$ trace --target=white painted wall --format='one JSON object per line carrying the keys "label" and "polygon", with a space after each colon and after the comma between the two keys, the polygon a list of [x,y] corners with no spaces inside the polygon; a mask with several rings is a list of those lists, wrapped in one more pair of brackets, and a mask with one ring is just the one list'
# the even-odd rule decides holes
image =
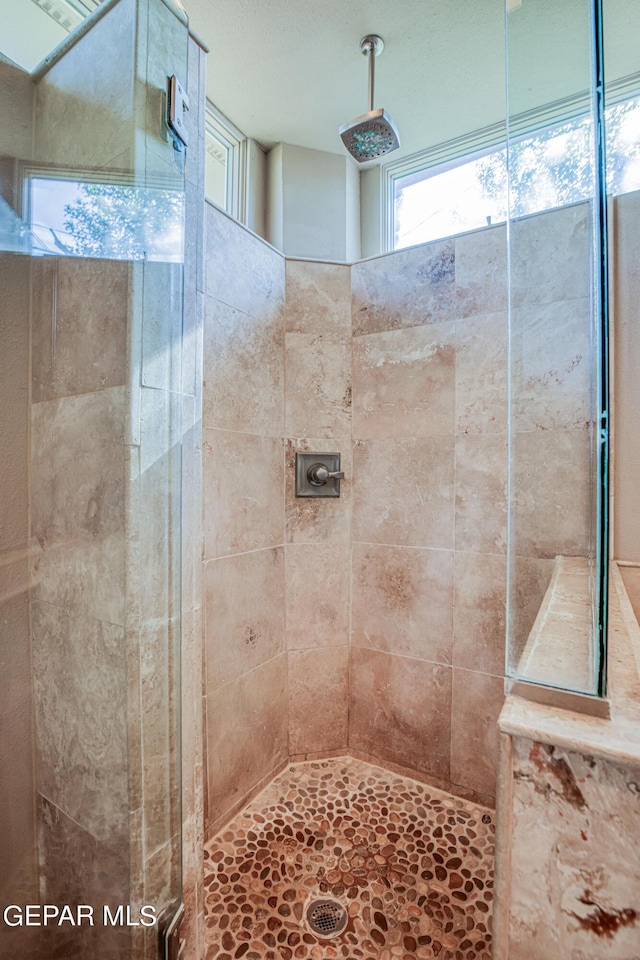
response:
{"label": "white painted wall", "polygon": [[360,178],[361,210],[361,257],[365,258],[378,255],[382,252],[381,237],[382,204],[381,189],[381,179],[380,168],[378,166],[361,171]]}
{"label": "white painted wall", "polygon": [[278,144],[268,155],[268,197],[267,239],[287,256],[338,261],[348,261],[360,256],[359,232],[360,207],[358,171],[347,157],[287,144]]}
{"label": "white painted wall", "polygon": [[246,179],[245,220],[246,226],[261,237],[266,237],[267,227],[267,155],[260,145],[254,140],[250,139],[247,142],[247,151],[246,160],[247,166]]}
{"label": "white painted wall", "polygon": [[284,243],[283,194],[283,160],[284,144],[279,143],[267,155],[267,192],[266,215],[266,238],[273,246],[282,252]]}

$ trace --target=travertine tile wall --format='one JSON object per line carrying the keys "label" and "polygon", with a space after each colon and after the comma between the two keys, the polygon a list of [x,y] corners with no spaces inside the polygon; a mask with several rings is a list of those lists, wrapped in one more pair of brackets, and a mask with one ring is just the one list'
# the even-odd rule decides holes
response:
{"label": "travertine tile wall", "polygon": [[[213,210],[209,259],[227,257],[226,286],[207,307],[205,417],[211,425],[206,511],[207,557],[280,548],[278,447],[267,426],[276,423],[284,396],[285,478],[285,632],[288,655],[288,752],[295,757],[344,749],[413,771],[450,790],[490,797],[495,795],[496,719],[503,700],[507,543],[507,291],[506,227],[493,227],[352,265],[286,260],[284,394],[281,387],[281,318],[273,328],[270,312],[257,324],[256,283],[238,263],[278,257],[253,237]],[[515,223],[512,359],[514,518],[516,537],[514,627],[525,640],[545,591],[554,555],[586,552],[588,540],[588,419],[589,319],[584,260],[588,253],[588,207],[581,205]],[[280,568],[254,569],[257,561],[238,556],[231,562],[208,564],[208,625],[235,640],[216,651],[208,635],[208,709],[229,712],[230,685],[281,655],[282,583]],[[296,450],[340,451],[346,476],[340,500],[295,499],[293,487]],[[240,761],[252,775],[210,808],[218,816],[274,766],[272,755],[263,763]],[[217,792],[228,777],[238,780],[237,744],[217,745],[208,721],[210,748],[220,750],[220,773],[209,782]],[[262,610],[269,641],[240,643],[243,629],[252,638],[245,612],[253,623]],[[257,475],[248,469],[252,455],[261,466]],[[241,720],[244,739],[252,724]]]}
{"label": "travertine tile wall", "polygon": [[500,226],[353,265],[352,272],[353,348],[353,413],[352,634],[349,731],[349,749],[417,772],[453,791],[466,790],[493,797],[495,790],[495,721],[502,702],[506,529],[506,234]]}
{"label": "travertine tile wall", "polygon": [[[131,787],[128,737],[133,657],[129,659],[126,611],[126,522],[127,330],[132,275],[128,263],[48,258],[32,261],[31,504],[31,608],[36,730],[37,810],[40,893],[48,903],[118,903],[131,889],[133,859],[142,845],[130,812],[130,796],[140,797]],[[57,61],[35,86],[33,159],[43,164],[131,166],[135,3],[124,0]],[[66,937],[65,950],[71,958],[95,951],[114,958],[131,949],[131,932],[126,930],[81,928]],[[97,52],[113,42],[129,52],[116,72]],[[77,85],[80,74],[90,77],[90,96],[84,100]],[[133,742],[139,744],[139,713]]]}
{"label": "travertine tile wall", "polygon": [[[201,186],[203,116],[193,110],[185,276],[189,285],[183,327],[183,278],[180,264],[58,259],[34,260],[32,279],[32,627],[39,804],[39,856],[41,891],[48,902],[110,904],[154,904],[164,923],[180,895],[180,635],[184,636],[185,687],[199,708],[184,714],[189,776],[185,778],[185,835],[190,837],[191,861],[185,853],[184,887],[193,955],[197,952],[198,913],[202,928],[201,852],[201,655],[197,618],[200,590],[192,554],[200,527],[198,515],[181,523],[182,498],[200,503],[198,430],[200,385],[197,300],[199,206],[194,200]],[[186,74],[188,33],[165,3],[126,0],[86,33],[41,80],[36,91],[36,157],[45,163],[63,142],[76,118],[77,79],[100,47],[116,44],[132,52],[122,76],[143,80],[118,101],[102,73],[89,70],[99,105],[86,122],[100,127],[94,139],[87,133],[74,144],[73,161],[91,166],[137,166],[137,173],[172,172],[176,189],[183,185],[171,144],[159,138],[155,124],[132,147],[133,120],[162,98],[168,73]],[[69,938],[66,955],[134,956],[156,958],[157,929],[83,928]],[[197,51],[191,87],[198,102],[203,69]],[[124,122],[99,125],[114,110]],[[183,428],[185,480],[181,488]],[[57,117],[54,130],[45,118]]]}
{"label": "travertine tile wall", "polygon": [[[48,902],[71,902],[82,893],[87,904],[111,903],[129,889],[131,844],[129,790],[127,650],[125,643],[125,345],[129,284],[128,263],[48,258],[32,261],[31,512],[31,619],[36,738],[40,888]],[[128,931],[106,929],[99,945],[105,958],[127,949]],[[68,938],[68,956],[81,956],[90,946],[93,931]],[[77,329],[94,331],[94,337],[73,336]],[[103,350],[103,337],[122,350]]]}
{"label": "travertine tile wall", "polygon": [[285,269],[283,257],[211,205],[207,204],[204,327],[203,459],[204,508],[204,610],[207,778],[206,822],[209,829],[285,761],[288,754],[287,707],[287,658],[285,640],[284,460],[284,319]]}
{"label": "travertine tile wall", "polygon": [[640,193],[636,192],[615,198],[612,205],[613,255],[612,261],[613,323],[613,353],[615,374],[613,382],[614,414],[613,474],[614,482],[614,557],[628,565],[622,570],[628,590],[636,607],[640,612],[640,471],[640,434],[638,429],[637,414],[640,407],[638,372],[640,368],[640,326],[638,317],[640,298],[640,251],[639,236],[640,214]]}
{"label": "travertine tile wall", "polygon": [[[295,757],[346,750],[347,742],[350,593],[351,505],[353,482],[351,439],[351,359],[350,266],[339,264],[286,260],[286,388],[285,411],[286,443],[286,636],[288,655],[289,699],[289,753]],[[345,475],[339,499],[295,499],[295,451],[338,452]]]}
{"label": "travertine tile wall", "polygon": [[[28,496],[29,426],[28,382],[29,372],[29,258],[2,253],[0,257],[0,288],[3,294],[0,309],[0,435],[2,439],[0,518],[0,702],[2,706],[2,722],[0,726],[0,753],[3,759],[0,798],[0,834],[3,868],[0,878],[0,899],[5,904],[24,904],[37,902],[38,889],[35,856],[36,827],[34,814],[35,774],[33,763],[33,707],[29,610],[28,534],[29,527]],[[0,941],[0,959],[7,960],[20,955],[29,960],[36,932],[6,928]],[[0,67],[0,78],[7,83],[6,71]]]}
{"label": "travertine tile wall", "polygon": [[511,300],[512,496],[511,505],[512,621],[510,625],[509,665],[515,669],[550,578],[555,556],[588,556],[594,545],[591,444],[593,373],[590,309],[590,206],[583,203],[515,221],[511,228]]}
{"label": "travertine tile wall", "polygon": [[[281,673],[275,673],[285,635],[288,658],[288,756],[304,756],[351,750],[418,772],[450,788],[494,795],[494,720],[502,700],[506,527],[506,258],[504,229],[488,230],[353,266],[287,259],[283,370],[282,365],[282,317],[263,307],[271,293],[262,261],[277,269],[277,255],[212,207],[208,209],[207,284],[211,276],[205,323],[205,468],[207,716],[210,826],[277,766],[273,752],[253,756],[255,734],[274,724],[249,688],[259,670],[280,695]],[[340,500],[295,499],[293,485],[296,450],[340,452],[346,476]],[[284,581],[280,566],[281,485],[275,431],[285,418],[285,506]],[[256,259],[260,290],[244,269]],[[224,279],[213,272],[225,256]]]}
{"label": "travertine tile wall", "polygon": [[[1,252],[0,259],[0,433],[2,452],[0,463],[0,686],[2,717],[0,725],[0,755],[3,759],[0,798],[0,844],[3,867],[0,877],[0,902],[22,904],[36,902],[38,892],[35,856],[35,773],[33,763],[33,708],[29,611],[28,528],[29,397],[27,388],[29,375],[29,301],[30,265],[27,257]],[[29,77],[12,64],[0,60],[0,183],[0,197],[14,209],[18,209],[16,163],[30,158],[32,135],[32,87]],[[20,956],[27,960],[36,955],[37,929],[4,928],[0,943],[0,957],[5,960]]]}
{"label": "travertine tile wall", "polygon": [[614,752],[590,754],[588,739],[573,750],[521,737],[513,737],[509,774],[510,809],[505,808],[505,815],[510,817],[511,834],[509,860],[500,869],[507,884],[500,904],[506,914],[504,942],[496,942],[496,956],[503,960],[541,960],[553,956],[577,960],[586,957],[619,960],[636,955],[638,944],[637,898],[640,894],[640,882],[634,848],[640,828],[636,793],[640,769],[629,761],[619,762]]}

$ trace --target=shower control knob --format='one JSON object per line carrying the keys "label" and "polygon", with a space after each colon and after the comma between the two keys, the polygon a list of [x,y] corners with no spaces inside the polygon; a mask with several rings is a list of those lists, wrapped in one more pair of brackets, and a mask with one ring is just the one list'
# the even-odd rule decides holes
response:
{"label": "shower control knob", "polygon": [[310,483],[316,486],[323,486],[329,479],[340,480],[344,479],[344,471],[330,471],[324,464],[316,463],[310,466],[307,472],[307,477]]}

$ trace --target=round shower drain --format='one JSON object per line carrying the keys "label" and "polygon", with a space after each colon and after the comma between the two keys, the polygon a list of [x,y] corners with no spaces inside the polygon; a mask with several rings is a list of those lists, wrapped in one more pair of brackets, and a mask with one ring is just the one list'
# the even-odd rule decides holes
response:
{"label": "round shower drain", "polygon": [[306,912],[306,920],[310,931],[324,939],[335,937],[342,933],[347,926],[348,914],[344,907],[339,901],[331,899],[313,900],[309,905]]}

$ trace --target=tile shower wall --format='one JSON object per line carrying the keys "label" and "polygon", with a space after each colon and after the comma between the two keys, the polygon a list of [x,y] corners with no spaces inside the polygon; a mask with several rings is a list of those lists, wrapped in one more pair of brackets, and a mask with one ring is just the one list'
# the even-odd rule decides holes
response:
{"label": "tile shower wall", "polygon": [[640,257],[639,228],[640,220],[640,193],[636,192],[615,198],[612,205],[614,246],[613,253],[613,351],[615,370],[613,385],[614,440],[612,469],[614,542],[613,556],[621,563],[620,570],[637,617],[640,623],[640,446],[637,416],[639,407],[637,371],[640,367],[640,327],[638,321],[638,304],[640,300]]}
{"label": "tile shower wall", "polygon": [[[31,504],[31,605],[36,734],[38,853],[41,895],[49,903],[118,903],[131,886],[134,826],[130,816],[130,782],[128,728],[130,722],[127,650],[125,537],[127,329],[131,275],[128,263],[43,257],[32,261]],[[134,3],[126,2],[107,15],[43,76],[34,88],[34,159],[44,164],[130,167],[133,59]],[[70,934],[64,948],[69,956],[82,956],[98,947],[106,959],[132,949],[130,930],[101,930],[99,940],[89,927]],[[97,60],[96,51],[113,42],[130,51],[119,71],[86,69]],[[78,74],[91,75],[91,107],[78,95]],[[95,136],[70,136],[78,117]]]}
{"label": "tile shower wall", "polygon": [[511,224],[511,288],[512,504],[513,619],[509,631],[511,640],[510,665],[515,668],[550,579],[554,558],[558,555],[587,557],[592,546],[591,491],[591,401],[592,349],[590,341],[590,206],[583,203],[522,219]]}
{"label": "tile shower wall", "polygon": [[204,324],[203,459],[204,509],[204,609],[207,776],[206,822],[209,828],[236,807],[264,778],[269,778],[288,756],[287,705],[287,658],[285,640],[284,457],[284,318],[285,272],[283,257],[211,205],[206,205],[206,258]]}
{"label": "tile shower wall", "polygon": [[[286,260],[286,397],[285,404],[286,454],[286,638],[288,653],[289,707],[289,754],[296,757],[345,751],[347,743],[350,580],[350,537],[353,472],[351,449],[351,358],[350,267],[339,264]],[[295,453],[300,450],[341,454],[341,468],[345,473],[340,499],[307,499],[294,497]]]}
{"label": "tile shower wall", "polygon": [[[196,611],[197,575],[188,563],[196,538],[193,523],[181,532],[181,496],[200,499],[197,434],[199,391],[197,292],[195,278],[183,327],[182,267],[175,264],[45,258],[32,261],[32,630],[37,752],[40,886],[47,903],[153,903],[164,921],[180,896],[179,651],[182,606],[189,619],[184,632],[185,684],[197,685],[199,705],[201,657],[193,664]],[[74,143],[73,162],[90,166],[137,167],[137,173],[172,169],[176,189],[182,188],[171,145],[159,139],[155,125],[135,141],[141,156],[131,154],[133,125],[129,110],[160,102],[168,71],[184,75],[188,36],[166,4],[123,1],[57,61],[36,87],[36,159],[49,163],[68,138],[68,125],[76,121],[77,78],[100,47],[141,38],[135,49],[136,73],[144,82],[123,91],[91,73],[99,102],[89,121],[98,126],[97,137]],[[157,931],[99,928],[70,934],[65,956],[85,956],[98,947],[101,957],[156,957]],[[201,713],[184,714],[190,778],[185,780],[184,831],[195,857],[201,793],[202,758],[193,728],[201,738]],[[185,857],[184,888],[194,956],[197,949],[199,867]],[[187,242],[185,273],[197,274],[198,219],[192,197],[186,214]],[[189,172],[196,192],[202,156],[194,145]],[[185,423],[184,487],[181,491],[181,429]],[[197,52],[192,85],[199,89],[203,73]],[[182,602],[177,572],[181,549],[184,573]],[[133,78],[134,52],[120,79]],[[204,136],[203,123],[193,132],[196,145]],[[136,35],[136,19],[145,25]]]}
{"label": "tile shower wall", "polygon": [[506,235],[501,226],[358,263],[352,269],[353,367],[353,424],[352,619],[349,740],[350,750],[413,771],[455,793],[469,791],[489,798],[495,794],[495,723],[502,701],[506,528]]}
{"label": "tile shower wall", "polygon": [[[29,374],[29,298],[30,266],[28,257],[0,252],[0,435],[2,439],[2,457],[0,461],[0,623],[0,701],[4,708],[0,728],[0,754],[3,758],[0,798],[0,840],[3,867],[0,879],[0,902],[22,904],[36,902],[38,887],[34,854],[36,829],[34,813],[35,775],[32,752],[33,732],[33,702],[31,676],[31,648],[29,619],[28,522],[29,403],[27,386]],[[17,209],[15,166],[17,159],[29,160],[32,137],[32,91],[29,77],[7,62],[0,62],[0,113],[4,119],[0,129],[0,198]],[[5,928],[0,939],[0,959],[8,960],[19,955],[28,960],[33,955],[30,940],[37,940],[37,931]]]}
{"label": "tile shower wall", "polygon": [[[350,750],[415,772],[453,791],[494,796],[494,721],[502,701],[506,525],[506,262],[504,229],[492,229],[353,266],[287,259],[285,319],[273,303],[273,270],[280,270],[278,255],[212,207],[208,211],[205,383],[206,694],[209,775],[208,826],[225,818],[287,756],[308,757]],[[295,454],[299,449],[341,453],[346,478],[338,500],[294,498]],[[284,549],[282,538],[280,437],[285,443]],[[285,641],[288,684],[279,666]],[[288,718],[277,700],[286,696]],[[249,280],[245,265],[256,263]]]}
{"label": "tile shower wall", "polygon": [[[71,902],[82,893],[82,902],[100,904],[129,888],[130,871],[129,766],[127,735],[127,657],[125,645],[125,447],[125,338],[129,283],[129,264],[45,258],[32,262],[31,531],[31,610],[38,802],[40,887],[49,902]],[[126,948],[127,931],[105,931],[101,948],[107,958]],[[81,954],[89,945],[76,937],[67,946]],[[113,350],[102,351],[102,336],[113,344]],[[78,338],[77,328],[95,335]],[[52,321],[57,335],[55,359]],[[109,876],[108,891],[99,878]]]}
{"label": "tile shower wall", "polygon": [[[3,716],[0,728],[0,747],[3,763],[0,797],[0,832],[3,868],[0,878],[0,902],[22,904],[37,902],[37,872],[34,858],[36,827],[34,814],[35,774],[33,767],[33,699],[31,673],[31,646],[29,616],[28,517],[29,410],[27,385],[29,366],[29,261],[27,257],[0,254],[0,287],[2,294],[0,329],[0,433],[2,440],[0,519],[0,567],[2,571],[0,594],[0,701],[3,705]],[[36,931],[19,931],[5,930],[0,940],[0,960],[21,956],[28,960],[32,955],[30,941],[37,937]]]}
{"label": "tile shower wall", "polygon": [[[259,670],[282,696],[282,674],[276,671],[285,637],[288,656],[288,753],[297,758],[347,750],[417,774],[453,792],[490,799],[495,795],[496,719],[503,701],[507,524],[507,301],[506,228],[492,227],[349,266],[287,259],[283,373],[281,316],[274,314],[272,270],[280,270],[278,255],[217,211],[209,209],[205,414],[208,472],[205,502],[207,553],[207,695],[210,760],[210,823],[222,816],[276,766],[275,753],[262,751],[252,732],[272,729],[273,696],[259,703],[251,685]],[[583,471],[588,414],[584,407],[588,302],[581,262],[588,237],[588,208],[582,205],[517,222],[513,335],[516,517],[520,548],[515,604],[520,635],[526,638],[547,585],[553,556],[585,550],[586,495],[577,490],[577,523],[563,519],[576,492],[565,480],[568,468]],[[296,450],[340,452],[346,476],[339,500],[295,499],[293,486]],[[549,249],[567,250],[576,267],[565,278],[544,267]],[[281,568],[280,427],[284,419],[285,449],[284,581]],[[538,523],[533,506],[559,501],[556,520]],[[560,337],[562,356],[550,342],[549,331]]]}

